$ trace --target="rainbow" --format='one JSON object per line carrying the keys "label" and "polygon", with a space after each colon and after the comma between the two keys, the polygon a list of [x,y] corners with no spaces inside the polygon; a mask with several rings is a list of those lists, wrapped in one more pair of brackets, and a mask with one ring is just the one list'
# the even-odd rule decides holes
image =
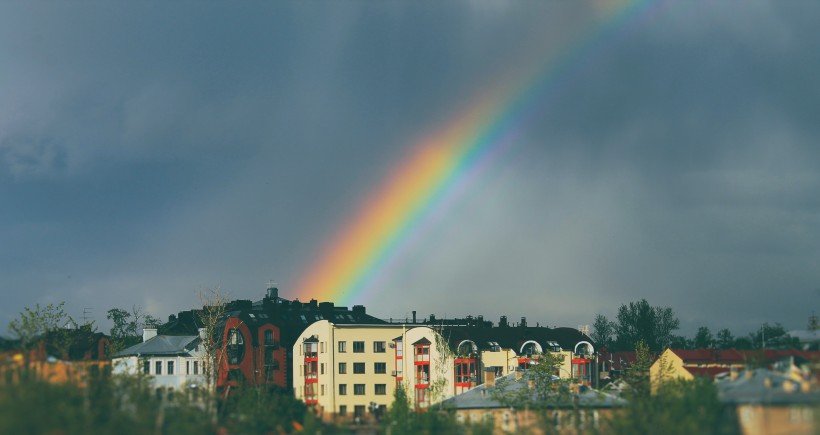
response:
{"label": "rainbow", "polygon": [[538,108],[574,66],[590,55],[596,44],[648,9],[650,0],[596,1],[600,17],[594,26],[581,33],[557,55],[546,60],[521,80],[506,80],[497,89],[479,96],[469,108],[439,129],[427,135],[410,149],[409,154],[389,173],[393,174],[365,199],[357,210],[322,249],[316,261],[308,267],[297,281],[296,296],[305,299],[312,298],[346,304],[360,302],[363,296],[394,263],[403,249],[441,215],[452,201],[469,186],[514,143],[519,133]]}

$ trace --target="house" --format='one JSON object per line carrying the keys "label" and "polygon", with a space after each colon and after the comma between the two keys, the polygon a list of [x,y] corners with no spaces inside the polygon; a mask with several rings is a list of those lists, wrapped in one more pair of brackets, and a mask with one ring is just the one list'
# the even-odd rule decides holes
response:
{"label": "house", "polygon": [[157,335],[157,329],[145,328],[143,332],[143,342],[125,349],[113,355],[112,360],[113,373],[117,374],[142,375],[151,375],[154,386],[159,389],[173,389],[194,388],[205,384],[205,353],[200,341],[204,338],[200,335],[187,335],[179,336]]}
{"label": "house", "polygon": [[[297,338],[307,327],[315,322],[327,319],[339,324],[383,324],[388,323],[367,314],[364,306],[340,307],[328,302],[289,300],[279,297],[278,288],[269,285],[263,298],[259,301],[235,300],[227,303],[216,321],[215,334],[211,339],[220,344],[216,362],[217,368],[216,387],[221,390],[242,385],[268,385],[289,388],[293,385],[292,350]],[[195,336],[203,326],[203,315],[209,308],[202,309],[185,311],[169,316],[168,322],[159,326],[159,334],[171,336],[178,335]]]}
{"label": "house", "polygon": [[794,374],[787,374],[763,368],[736,372],[716,382],[719,400],[725,405],[735,408],[738,423],[741,433],[748,435],[765,434],[815,434],[819,428],[817,422],[820,417],[820,391],[816,384]]}
{"label": "house", "polygon": [[[579,433],[596,432],[603,429],[600,423],[611,416],[613,410],[627,405],[626,401],[614,395],[592,389],[584,385],[562,392],[557,384],[555,389],[550,387],[545,398],[542,387],[538,387],[529,370],[517,370],[496,379],[492,376],[488,376],[485,383],[442,402],[442,408],[454,411],[458,422],[463,423],[477,423],[493,421],[495,433]],[[516,397],[512,401],[505,398]]]}
{"label": "house", "polygon": [[650,368],[650,374],[653,387],[660,380],[678,378],[687,380],[707,376],[713,379],[720,375],[748,368],[761,367],[775,368],[781,371],[803,370],[817,364],[820,359],[820,351],[805,351],[794,349],[764,349],[760,350],[710,349],[701,349],[689,350],[667,348],[657,359]]}

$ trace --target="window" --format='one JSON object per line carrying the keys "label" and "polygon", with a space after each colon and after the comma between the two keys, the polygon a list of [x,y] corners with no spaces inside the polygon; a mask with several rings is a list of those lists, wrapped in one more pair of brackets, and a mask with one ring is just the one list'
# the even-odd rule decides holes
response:
{"label": "window", "polygon": [[386,395],[386,384],[375,384],[375,394],[378,395]]}
{"label": "window", "polygon": [[365,393],[365,384],[354,384],[354,395],[364,395]]}
{"label": "window", "polygon": [[194,361],[193,364],[193,374],[199,374],[198,365],[198,361]]}
{"label": "window", "polygon": [[356,353],[363,353],[364,351],[364,341],[354,341],[353,344],[353,352]]}
{"label": "window", "polygon": [[338,370],[339,374],[345,374],[347,373],[346,368],[346,363],[342,362],[341,361],[338,365]]}
{"label": "window", "polygon": [[231,328],[228,334],[227,347],[228,364],[236,365],[241,363],[244,356],[245,347],[244,344],[244,338],[241,332],[238,328]]}
{"label": "window", "polygon": [[356,374],[364,374],[365,372],[365,363],[361,363],[357,362],[353,364],[353,373]]}
{"label": "window", "polygon": [[382,362],[378,362],[374,363],[374,373],[377,374],[385,374],[386,372],[386,363]]}
{"label": "window", "polygon": [[361,418],[365,416],[365,405],[355,405],[354,410],[354,416],[357,417]]}
{"label": "window", "polygon": [[189,375],[191,374],[190,365],[190,361],[186,361],[186,374]]}
{"label": "window", "polygon": [[345,384],[339,384],[339,395],[347,395],[347,385]]}
{"label": "window", "polygon": [[160,361],[156,361],[155,364],[155,374],[158,375],[162,374],[162,362]]}
{"label": "window", "polygon": [[373,344],[373,352],[376,353],[385,353],[386,349],[386,343],[383,341],[374,341]]}
{"label": "window", "polygon": [[345,416],[347,413],[347,406],[345,405],[340,405],[339,410],[339,416]]}
{"label": "window", "polygon": [[317,361],[309,361],[304,364],[304,375],[306,379],[316,379],[318,375],[317,370]]}
{"label": "window", "polygon": [[272,345],[274,344],[273,335],[273,331],[269,330],[265,330],[264,333],[264,339],[265,345]]}
{"label": "window", "polygon": [[168,361],[167,364],[167,374],[169,375],[173,375],[174,373],[174,362],[172,361]]}
{"label": "window", "polygon": [[325,353],[326,352],[325,347],[326,342],[325,344],[325,342],[321,342],[320,345],[321,349],[321,353]]}
{"label": "window", "polygon": [[430,366],[425,364],[423,365],[416,365],[416,384],[429,384],[430,370]]}
{"label": "window", "polygon": [[150,361],[147,361],[147,360],[143,362],[143,373],[146,374],[150,374]]}
{"label": "window", "polygon": [[321,395],[324,396],[325,394],[325,389],[326,385],[325,384],[321,384],[320,391],[321,391]]}
{"label": "window", "polygon": [[341,353],[346,353],[346,341],[339,341],[338,344],[338,352]]}
{"label": "window", "polygon": [[324,375],[325,373],[325,363],[321,363],[320,368],[320,374]]}

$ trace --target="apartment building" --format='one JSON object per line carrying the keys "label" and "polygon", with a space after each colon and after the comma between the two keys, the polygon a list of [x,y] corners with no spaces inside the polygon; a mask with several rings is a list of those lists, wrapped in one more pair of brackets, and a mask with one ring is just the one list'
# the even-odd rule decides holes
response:
{"label": "apartment building", "polygon": [[483,374],[486,370],[492,376],[504,376],[520,368],[527,368],[538,362],[538,357],[543,351],[564,354],[564,363],[554,374],[559,377],[575,379],[580,383],[590,383],[594,351],[590,339],[573,328],[513,327],[508,326],[493,328],[491,323],[469,318],[434,326],[433,322],[373,325],[337,324],[327,320],[317,321],[304,330],[293,346],[294,390],[296,397],[313,406],[326,419],[360,419],[381,413],[391,404],[395,390],[401,384],[416,409],[424,409],[435,403],[465,392],[483,382]]}

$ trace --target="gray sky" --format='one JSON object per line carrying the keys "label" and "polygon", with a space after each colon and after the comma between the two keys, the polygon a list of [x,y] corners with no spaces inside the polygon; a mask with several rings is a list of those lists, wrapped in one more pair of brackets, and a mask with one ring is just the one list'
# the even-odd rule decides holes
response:
{"label": "gray sky", "polygon": [[[218,286],[235,298],[259,299],[269,279],[276,281],[284,298],[319,254],[325,243],[423,135],[443,126],[479,95],[528,63],[550,58],[602,16],[598,1],[499,2],[488,0],[467,2],[99,2],[2,2],[0,11],[0,322],[3,326],[26,306],[65,300],[70,314],[80,319],[85,307],[106,331],[105,310],[137,304],[162,317],[197,305],[199,289]],[[536,108],[518,139],[399,259],[377,294],[361,302],[376,316],[483,314],[496,322],[501,314],[553,326],[589,325],[597,312],[613,317],[619,304],[640,299],[675,309],[687,336],[700,324],[744,335],[766,321],[802,329],[820,299],[820,121],[820,35],[816,30],[820,3],[811,0],[722,2],[704,1],[652,1],[644,14],[626,21],[568,63],[564,78]]]}

